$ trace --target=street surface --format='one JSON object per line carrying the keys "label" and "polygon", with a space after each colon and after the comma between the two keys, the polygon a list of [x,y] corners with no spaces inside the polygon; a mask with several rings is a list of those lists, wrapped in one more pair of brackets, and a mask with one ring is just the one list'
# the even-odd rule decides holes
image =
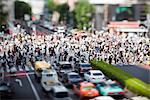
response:
{"label": "street surface", "polygon": [[[14,74],[7,74],[6,80],[11,83],[11,85],[13,89],[14,94],[13,95],[11,99],[12,100],[51,100],[51,96],[48,92],[48,94],[43,91],[41,86],[40,83],[38,83],[34,76],[34,74],[33,70],[31,70],[27,72],[22,72],[20,71],[20,74],[17,74],[17,76],[11,76]],[[77,95],[75,95],[72,89],[68,88],[70,95],[73,100],[80,100]],[[132,96],[132,94],[128,93],[126,93],[126,97]],[[126,100],[126,98],[122,99],[123,98],[116,98],[116,100]],[[6,100],[8,99],[2,98],[2,100]],[[89,99],[85,99],[83,100],[87,100]],[[17,72],[18,73],[19,73],[19,71]],[[18,82],[21,81],[20,83]]]}
{"label": "street surface", "polygon": [[145,69],[147,68],[140,67],[136,65],[116,65],[117,67],[125,71],[126,72],[127,72],[137,78],[145,82],[146,83],[150,84],[150,69]]}

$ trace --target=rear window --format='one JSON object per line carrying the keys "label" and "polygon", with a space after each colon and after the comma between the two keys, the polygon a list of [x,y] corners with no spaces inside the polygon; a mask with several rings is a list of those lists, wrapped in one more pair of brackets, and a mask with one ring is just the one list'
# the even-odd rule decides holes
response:
{"label": "rear window", "polygon": [[118,87],[118,85],[116,84],[110,84],[111,87]]}
{"label": "rear window", "polygon": [[93,73],[94,76],[98,76],[102,75],[102,73]]}
{"label": "rear window", "polygon": [[55,94],[55,97],[60,98],[64,98],[69,96],[68,93],[69,92],[59,92]]}
{"label": "rear window", "polygon": [[72,68],[71,64],[63,64],[61,67],[61,69],[72,69]]}
{"label": "rear window", "polygon": [[94,88],[93,86],[86,86],[88,87],[84,87],[83,90],[90,90]]}
{"label": "rear window", "polygon": [[70,75],[69,78],[80,78],[80,76],[78,75]]}
{"label": "rear window", "polygon": [[47,77],[53,77],[53,74],[46,74]]}
{"label": "rear window", "polygon": [[89,64],[80,64],[80,66],[84,68],[91,67],[91,65]]}

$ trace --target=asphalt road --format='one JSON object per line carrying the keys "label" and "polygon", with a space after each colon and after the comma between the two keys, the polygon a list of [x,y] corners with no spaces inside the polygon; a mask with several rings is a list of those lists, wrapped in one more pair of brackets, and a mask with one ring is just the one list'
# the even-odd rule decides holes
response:
{"label": "asphalt road", "polygon": [[141,80],[146,83],[150,84],[150,69],[143,68],[136,65],[122,65],[124,66],[120,65],[116,65],[117,67],[125,71],[126,72],[127,72],[137,78]]}
{"label": "asphalt road", "polygon": [[[35,100],[36,99],[33,92],[30,84],[26,76],[22,77],[23,76],[19,77],[8,77],[7,79],[10,83],[12,87],[14,93],[13,94],[12,98],[10,99],[15,100]],[[17,81],[20,80],[21,82],[21,84]],[[5,100],[3,97],[2,100],[4,99]]]}
{"label": "asphalt road", "polygon": [[[34,73],[32,72],[28,72],[29,74],[23,76],[13,77],[7,77],[7,80],[10,82],[13,89],[14,93],[11,100],[51,100],[51,98],[50,94],[47,94],[43,91],[41,86],[40,83],[37,82],[34,76]],[[75,95],[72,89],[68,88],[69,92],[70,95],[73,100],[80,100],[78,96]],[[4,98],[2,98],[2,100],[7,100]],[[115,99],[118,100],[123,100],[121,99]],[[85,99],[83,100],[87,100],[89,99]],[[20,80],[20,84],[19,82]],[[128,95],[130,95],[129,93]]]}

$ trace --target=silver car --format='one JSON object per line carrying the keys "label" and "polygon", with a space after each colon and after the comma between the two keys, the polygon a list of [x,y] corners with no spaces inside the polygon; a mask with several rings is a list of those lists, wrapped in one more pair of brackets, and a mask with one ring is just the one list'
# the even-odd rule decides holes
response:
{"label": "silver car", "polygon": [[51,96],[52,100],[72,100],[70,96],[69,97],[69,93],[67,89],[67,88],[62,85],[57,86],[59,85],[55,86],[53,86],[51,90]]}

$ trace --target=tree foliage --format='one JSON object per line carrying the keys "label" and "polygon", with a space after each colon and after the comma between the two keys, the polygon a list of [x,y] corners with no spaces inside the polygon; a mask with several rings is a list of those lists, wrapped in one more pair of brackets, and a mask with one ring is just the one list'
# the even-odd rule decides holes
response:
{"label": "tree foliage", "polygon": [[25,14],[27,14],[31,16],[31,6],[28,4],[22,1],[15,1],[15,19],[22,19],[23,20]]}
{"label": "tree foliage", "polygon": [[86,0],[80,0],[77,4],[74,11],[75,11],[75,17],[77,25],[78,28],[81,29],[84,27],[90,27],[89,23],[92,19],[92,13],[94,13],[94,9],[95,10],[93,6],[94,5],[88,4],[90,3]]}
{"label": "tree foliage", "polygon": [[8,15],[7,11],[3,11],[5,10],[3,9],[5,5],[2,3],[2,0],[0,0],[0,25],[3,23],[5,23]]}
{"label": "tree foliage", "polygon": [[68,17],[69,13],[69,8],[68,4],[64,3],[66,4],[59,5],[57,9],[57,10],[60,14],[60,19],[58,20],[62,21],[66,21],[67,23],[67,20],[69,16]]}
{"label": "tree foliage", "polygon": [[49,0],[48,5],[50,12],[52,12],[56,11],[60,14],[60,18],[59,21],[64,21],[69,22],[71,18],[74,22],[75,20],[74,25],[75,23],[77,27],[81,29],[82,28],[85,26],[85,27],[89,27],[90,26],[89,23],[91,21],[92,17],[92,13],[96,11],[93,10],[95,10],[93,6],[94,5],[88,4],[90,3],[86,0],[79,0],[76,6],[75,7],[74,11],[70,12],[69,9],[69,7],[67,3],[63,4],[56,4],[52,1],[54,0]]}
{"label": "tree foliage", "polygon": [[58,5],[53,2],[53,0],[48,0],[48,6],[49,10],[51,13],[55,11],[57,11]]}
{"label": "tree foliage", "polygon": [[59,13],[60,15],[59,21],[66,21],[67,22],[69,15],[68,17],[69,13],[69,7],[67,3],[63,4],[56,4],[52,1],[54,0],[49,0],[48,3],[48,7],[50,12],[53,13],[55,11]]}
{"label": "tree foliage", "polygon": [[145,6],[146,13],[150,14],[150,4],[148,4],[146,5]]}

